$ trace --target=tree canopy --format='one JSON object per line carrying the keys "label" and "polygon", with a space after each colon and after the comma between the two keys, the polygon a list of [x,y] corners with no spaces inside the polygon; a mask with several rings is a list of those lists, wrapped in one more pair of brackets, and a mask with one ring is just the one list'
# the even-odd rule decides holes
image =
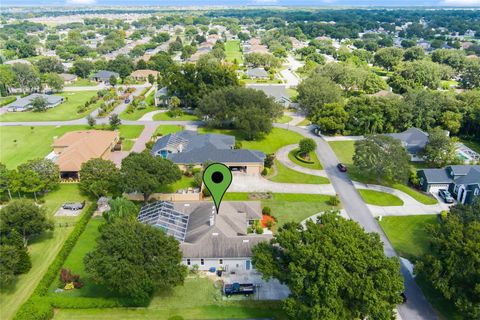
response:
{"label": "tree canopy", "polygon": [[120,174],[119,170],[112,161],[99,158],[92,159],[82,164],[79,174],[81,178],[79,185],[80,190],[89,195],[97,197],[115,195],[119,190]]}

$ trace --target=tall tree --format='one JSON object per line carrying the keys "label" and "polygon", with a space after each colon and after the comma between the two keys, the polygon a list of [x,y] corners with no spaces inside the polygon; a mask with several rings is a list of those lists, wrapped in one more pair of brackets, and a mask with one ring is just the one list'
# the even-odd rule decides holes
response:
{"label": "tall tree", "polygon": [[167,290],[182,283],[186,275],[186,267],[181,264],[182,255],[179,249],[179,242],[161,230],[157,228],[134,221],[119,219],[102,227],[100,236],[97,240],[97,245],[95,249],[87,254],[84,259],[86,270],[97,283],[101,284],[113,292],[143,302],[147,301],[156,289]]}
{"label": "tall tree", "polygon": [[46,159],[42,159],[34,159],[27,162],[18,166],[19,173],[25,172],[29,170],[37,174],[41,182],[41,187],[39,191],[45,192],[56,189],[59,185],[60,181],[60,174],[58,165],[50,160]]}
{"label": "tall tree", "polygon": [[103,216],[108,223],[112,223],[117,219],[122,219],[134,221],[136,218],[139,211],[136,204],[131,201],[127,199],[122,197],[118,197],[109,201],[110,210],[103,213]]}
{"label": "tall tree", "polygon": [[138,192],[144,195],[144,202],[146,202],[151,194],[160,189],[181,179],[181,172],[177,165],[168,160],[161,157],[156,157],[147,152],[140,153],[130,153],[127,157],[122,160],[121,173],[123,188],[124,192]]}
{"label": "tall tree", "polygon": [[80,190],[89,195],[96,197],[116,195],[119,191],[120,175],[119,170],[112,161],[99,158],[92,159],[82,164],[79,174],[81,178],[79,185]]}
{"label": "tall tree", "polygon": [[64,81],[58,74],[54,73],[49,73],[44,75],[44,83],[50,88],[54,91],[58,92],[63,90],[64,85]]}
{"label": "tall tree", "polygon": [[317,113],[311,117],[311,121],[319,126],[321,131],[330,134],[342,133],[345,128],[345,125],[348,119],[348,114],[345,110],[342,104],[335,103],[324,104],[323,108],[319,109]]}
{"label": "tall tree", "polygon": [[395,305],[401,301],[400,294],[403,290],[403,282],[399,271],[400,267],[398,258],[388,258],[384,255],[382,243],[377,233],[367,233],[354,221],[345,219],[334,213],[324,213],[316,223],[308,221],[305,228],[296,223],[288,223],[281,227],[270,243],[262,242],[253,248],[253,262],[265,279],[276,278],[287,285],[291,291],[290,295],[283,303],[283,308],[290,319],[362,319],[366,318],[377,319],[393,319]]}
{"label": "tall tree", "polygon": [[342,90],[338,85],[329,79],[324,77],[319,74],[315,74],[302,82],[298,87],[298,100],[300,104],[300,108],[310,117],[313,117],[320,113],[325,104],[334,103],[342,103]]}
{"label": "tall tree", "polygon": [[20,63],[16,63],[12,66],[12,70],[15,75],[19,85],[23,93],[31,92],[40,88],[41,85],[39,73],[31,66],[26,64]]}
{"label": "tall tree", "polygon": [[439,168],[449,164],[453,164],[457,160],[456,155],[455,149],[455,144],[450,138],[445,131],[438,127],[429,131],[428,141],[423,152],[424,157],[427,164],[431,166]]}
{"label": "tall tree", "polygon": [[388,70],[392,70],[394,66],[398,65],[401,61],[403,57],[403,50],[399,48],[393,48],[388,47],[390,48],[382,48],[378,50],[375,54],[374,59],[375,65],[381,66],[382,67]]}

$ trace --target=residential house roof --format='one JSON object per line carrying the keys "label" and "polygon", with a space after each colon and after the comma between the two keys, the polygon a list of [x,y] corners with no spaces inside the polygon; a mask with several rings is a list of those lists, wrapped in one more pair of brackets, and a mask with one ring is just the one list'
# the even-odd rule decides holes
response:
{"label": "residential house roof", "polygon": [[77,75],[73,74],[65,73],[60,73],[62,74],[57,74],[65,81],[73,81],[77,79]]}
{"label": "residential house roof", "polygon": [[48,105],[53,105],[62,102],[64,98],[62,96],[50,95],[35,93],[19,99],[7,105],[6,107],[9,108],[13,107],[14,108],[25,108],[29,107],[34,98],[40,97],[44,98],[47,102]]}
{"label": "residential house roof", "polygon": [[140,69],[142,70],[136,70],[132,72],[130,76],[137,78],[146,78],[150,75],[152,75],[155,77],[157,77],[159,73],[158,71],[145,69]]}
{"label": "residential house roof", "polygon": [[246,71],[246,75],[253,78],[267,78],[268,76],[268,72],[263,68],[251,68],[253,69],[249,69]]}
{"label": "residential house roof", "polygon": [[403,132],[399,133],[395,133],[387,134],[386,135],[394,138],[400,140],[409,153],[415,154],[420,151],[424,149],[426,144],[428,141],[428,134],[421,130],[417,128],[412,127]]}
{"label": "residential house roof", "polygon": [[247,87],[253,89],[262,91],[268,96],[272,97],[276,100],[279,101],[283,100],[287,101],[291,101],[290,97],[286,90],[286,86],[284,85],[261,84],[248,84]]}
{"label": "residential house roof", "polygon": [[94,78],[101,79],[107,81],[108,81],[112,75],[116,77],[117,79],[119,76],[120,75],[116,72],[109,71],[105,70],[100,70],[91,77]]}
{"label": "residential house roof", "polygon": [[52,145],[58,156],[55,161],[59,166],[61,172],[78,172],[84,162],[94,158],[98,158],[105,154],[106,151],[111,149],[113,144],[119,139],[119,135],[118,131],[97,130],[83,130],[79,131],[66,132],[61,138],[56,139]]}
{"label": "residential house roof", "polygon": [[429,184],[454,183],[458,185],[472,185],[476,184],[480,185],[480,165],[453,165],[445,168],[437,169],[423,169],[418,171],[423,172]]}

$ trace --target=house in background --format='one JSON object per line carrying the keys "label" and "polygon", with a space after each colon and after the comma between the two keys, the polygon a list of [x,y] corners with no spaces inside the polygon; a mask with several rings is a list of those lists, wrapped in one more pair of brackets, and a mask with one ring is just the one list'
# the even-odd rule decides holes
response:
{"label": "house in background", "polygon": [[74,74],[64,73],[59,74],[59,75],[63,80],[65,85],[69,85],[76,81],[78,77]]}
{"label": "house in background", "polygon": [[60,96],[34,93],[22,98],[20,98],[13,102],[5,106],[6,110],[10,112],[16,112],[20,111],[21,112],[26,111],[32,109],[32,103],[35,98],[40,97],[44,98],[47,103],[46,108],[51,108],[55,107],[64,102],[64,97]]}
{"label": "house in background", "polygon": [[410,156],[411,160],[416,162],[423,161],[421,153],[425,148],[428,141],[428,133],[414,127],[400,133],[395,133],[387,134],[385,135],[399,140],[402,144]]}
{"label": "house in background", "polygon": [[267,71],[263,68],[251,68],[247,70],[245,74],[250,78],[253,79],[268,79],[269,77],[269,75]]}
{"label": "house in background", "polygon": [[148,77],[151,75],[155,78],[153,79],[157,79],[159,72],[154,70],[149,70],[145,69],[143,70],[136,70],[131,73],[130,76],[131,77],[137,81],[142,81],[146,82],[148,81]]}
{"label": "house in background", "polygon": [[185,170],[187,166],[191,165],[195,167],[199,167],[203,164],[209,162],[217,162],[225,164],[233,171],[241,172],[254,175],[260,174],[263,169],[265,156],[264,152],[245,149],[234,149],[235,143],[235,137],[221,134],[199,134],[195,131],[184,130],[178,132],[166,135],[158,139],[151,150],[151,154],[155,156],[160,156],[173,162],[178,165],[180,169]]}
{"label": "house in background", "polygon": [[66,132],[63,136],[55,140],[52,145],[53,151],[46,157],[59,165],[60,173],[62,179],[80,179],[79,173],[82,164],[91,159],[100,158],[110,160],[111,153],[116,147],[120,140],[118,131],[96,130],[83,130],[79,131]]}
{"label": "house in background", "polygon": [[445,168],[437,169],[423,169],[417,171],[417,175],[420,181],[420,185],[423,191],[432,193],[436,192],[440,189],[447,189],[456,199],[460,203],[465,204],[472,203],[474,198],[478,198],[480,195],[480,165],[452,165]]}
{"label": "house in background", "polygon": [[168,94],[168,90],[167,87],[163,87],[160,89],[157,88],[157,89],[154,95],[154,100],[155,106],[168,106],[170,101],[170,98]]}
{"label": "house in background", "polygon": [[286,90],[286,86],[279,84],[247,84],[246,87],[249,88],[262,91],[269,97],[273,97],[276,102],[280,104],[285,108],[291,107],[292,102],[289,95]]}
{"label": "house in background", "polygon": [[109,71],[105,70],[100,70],[91,77],[93,81],[99,82],[108,83],[110,79],[111,76],[115,76],[115,78],[119,79],[119,74],[116,72]]}
{"label": "house in background", "polygon": [[213,267],[217,269],[221,268],[225,271],[238,273],[247,272],[254,268],[251,262],[252,248],[258,243],[272,239],[272,234],[255,234],[247,232],[249,227],[262,218],[261,209],[261,203],[257,201],[247,202],[233,202],[223,201],[217,214],[213,202],[176,202],[160,201],[142,207],[137,219],[141,222],[155,226],[165,231],[168,235],[172,236],[180,242],[180,246],[183,256],[182,262],[189,267],[198,266],[200,270],[208,270]]}

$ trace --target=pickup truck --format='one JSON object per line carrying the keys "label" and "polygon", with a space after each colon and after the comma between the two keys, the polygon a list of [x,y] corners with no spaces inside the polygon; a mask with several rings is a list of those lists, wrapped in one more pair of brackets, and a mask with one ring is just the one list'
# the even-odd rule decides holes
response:
{"label": "pickup truck", "polygon": [[246,284],[237,283],[234,283],[230,284],[224,284],[223,291],[226,296],[229,297],[232,295],[238,295],[242,294],[246,296],[248,296],[255,293],[255,289],[254,285],[250,283]]}

